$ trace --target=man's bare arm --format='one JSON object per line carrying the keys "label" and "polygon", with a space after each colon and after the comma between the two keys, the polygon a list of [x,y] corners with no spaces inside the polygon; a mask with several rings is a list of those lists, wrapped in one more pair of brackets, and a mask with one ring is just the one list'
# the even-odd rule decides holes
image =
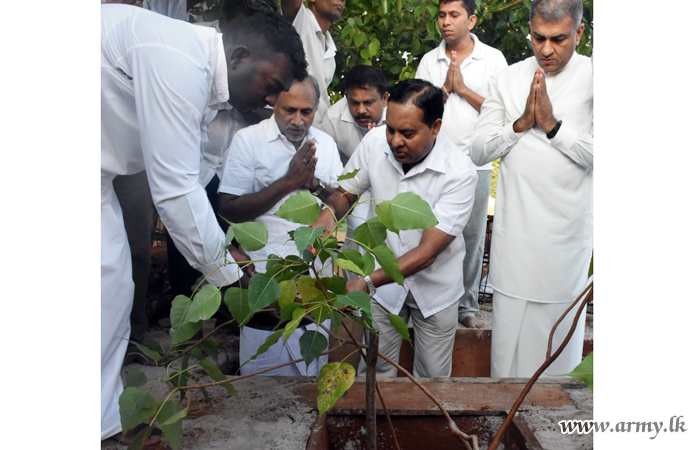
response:
{"label": "man's bare arm", "polygon": [[335,218],[339,218],[343,217],[354,203],[358,200],[358,196],[345,191],[342,187],[339,187],[326,198],[321,197],[324,202],[331,209],[325,209],[321,212],[317,221],[310,226],[315,229],[323,227],[325,229],[324,236],[328,235],[329,231],[335,226],[336,222]]}
{"label": "man's bare arm", "polygon": [[[397,259],[401,273],[406,277],[414,274],[428,267],[433,264],[438,256],[452,241],[455,237],[444,232],[435,227],[431,227],[424,230],[421,240],[418,246]],[[382,268],[374,271],[370,276],[373,284],[377,287],[394,282],[393,278],[386,274]],[[367,292],[367,286],[363,279],[361,278],[347,282],[347,288],[348,292],[359,290]]]}
{"label": "man's bare arm", "polygon": [[302,4],[302,0],[281,0],[281,5],[282,15],[287,21],[292,22],[295,18]]}

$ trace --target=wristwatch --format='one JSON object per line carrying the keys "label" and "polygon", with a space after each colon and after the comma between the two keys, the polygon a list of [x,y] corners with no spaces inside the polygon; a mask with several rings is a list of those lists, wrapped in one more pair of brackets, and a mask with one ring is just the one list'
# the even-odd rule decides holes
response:
{"label": "wristwatch", "polygon": [[559,120],[550,132],[547,133],[546,136],[550,140],[554,138],[559,130],[562,124],[562,120]]}
{"label": "wristwatch", "polygon": [[311,194],[315,196],[319,196],[324,189],[326,188],[326,186],[319,178],[318,183],[318,187],[313,191],[311,191]]}
{"label": "wristwatch", "polygon": [[370,277],[368,276],[364,276],[363,279],[367,286],[369,296],[372,297],[376,294],[376,289]]}

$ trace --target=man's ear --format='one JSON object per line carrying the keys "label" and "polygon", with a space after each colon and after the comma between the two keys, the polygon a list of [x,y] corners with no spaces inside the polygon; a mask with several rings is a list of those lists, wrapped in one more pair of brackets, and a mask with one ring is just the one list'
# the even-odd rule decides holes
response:
{"label": "man's ear", "polygon": [[431,132],[433,136],[435,139],[440,130],[442,122],[442,120],[441,118],[437,118],[431,128]]}
{"label": "man's ear", "polygon": [[383,107],[386,107],[387,105],[389,94],[388,90],[387,92],[385,92],[382,98],[382,101]]}
{"label": "man's ear", "polygon": [[582,23],[577,27],[576,32],[576,46],[578,46],[581,40],[584,29],[584,24]]}
{"label": "man's ear", "polygon": [[235,70],[242,61],[242,60],[246,58],[250,58],[251,52],[249,48],[245,46],[239,45],[232,50],[229,62],[229,70]]}
{"label": "man's ear", "polygon": [[473,14],[468,18],[468,30],[472,30],[476,24],[477,20],[477,16]]}

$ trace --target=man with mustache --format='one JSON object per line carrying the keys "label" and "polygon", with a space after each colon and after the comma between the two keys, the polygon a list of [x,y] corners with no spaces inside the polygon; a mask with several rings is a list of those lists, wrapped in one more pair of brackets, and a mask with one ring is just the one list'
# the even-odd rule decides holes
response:
{"label": "man with mustache", "polygon": [[[471,137],[491,78],[508,65],[501,52],[483,43],[471,32],[477,21],[474,0],[439,0],[438,25],[443,38],[439,46],[425,55],[420,62],[416,77],[427,80],[442,88],[445,105],[443,129],[455,144],[468,156]],[[478,295],[482,271],[482,263],[486,230],[488,202],[490,187],[491,162],[477,167],[478,181],[474,208],[463,234],[465,240],[466,252],[463,267],[465,293],[461,299],[458,314],[460,322],[468,328],[484,328],[484,324],[475,317],[475,312],[479,310]]]}
{"label": "man with mustache", "polygon": [[[330,136],[312,126],[320,96],[319,86],[310,75],[302,82],[294,82],[288,92],[281,93],[274,108],[272,117],[236,133],[225,165],[219,192],[219,213],[227,220],[234,222],[256,221],[264,224],[269,231],[268,245],[261,250],[249,252],[250,258],[255,261],[256,271],[265,272],[267,255],[276,254],[283,256],[298,255],[297,247],[287,234],[300,226],[274,214],[290,196],[302,190],[307,190],[324,202],[331,193],[342,168],[336,144]],[[257,358],[241,367],[241,374],[250,373],[285,362],[300,358],[299,340],[304,330],[300,328],[284,344],[281,340]],[[240,359],[242,364],[249,360],[272,332],[278,320],[269,320],[263,315],[259,315],[241,330]],[[316,375],[327,359],[325,355],[316,360],[307,368],[304,362],[270,371],[265,375]],[[309,329],[315,329],[314,325],[301,323]]]}
{"label": "man with mustache", "polygon": [[[386,312],[399,315],[406,321],[413,319],[415,356],[413,374],[419,377],[450,377],[454,337],[457,326],[458,299],[464,292],[461,267],[465,252],[462,231],[468,220],[473,205],[476,182],[476,169],[470,158],[455,146],[441,129],[443,109],[441,90],[425,80],[409,79],[398,83],[390,92],[385,125],[371,130],[361,142],[344,169],[344,174],[360,169],[354,178],[338,182],[340,186],[326,201],[330,209],[323,210],[314,228],[332,229],[336,217],[342,217],[364,191],[371,189],[373,197],[390,200],[400,193],[410,192],[423,198],[434,211],[438,224],[430,228],[387,233],[386,244],[394,253],[404,280],[404,287],[400,286],[380,268],[367,276],[347,282],[347,292],[362,290],[372,297],[373,326],[379,331],[379,351],[398,362],[402,338],[390,322]],[[379,358],[377,365],[377,376],[396,376],[397,369]]]}
{"label": "man with mustache", "polygon": [[[491,373],[492,377],[531,377],[544,361],[550,332],[554,324],[586,286],[592,253],[593,211],[593,81],[591,59],[575,52],[583,33],[582,0],[534,0],[530,12],[530,32],[534,56],[508,67],[495,77],[478,121],[472,142],[471,155],[476,165],[501,158],[492,241],[490,281],[494,290],[493,298],[494,316],[492,338]],[[553,375],[568,373],[581,361],[586,315],[582,315],[567,346],[545,373]],[[573,322],[573,311],[558,327],[553,339],[553,352],[561,344]]]}
{"label": "man with mustache", "polygon": [[319,126],[331,104],[327,89],[332,82],[336,67],[335,57],[336,51],[336,46],[329,31],[332,24],[340,20],[345,8],[345,0],[307,0],[308,8],[303,4],[302,0],[281,0],[282,17],[291,22],[301,37],[309,68],[309,72],[319,83],[322,87],[321,92],[321,97],[314,121],[314,126]]}

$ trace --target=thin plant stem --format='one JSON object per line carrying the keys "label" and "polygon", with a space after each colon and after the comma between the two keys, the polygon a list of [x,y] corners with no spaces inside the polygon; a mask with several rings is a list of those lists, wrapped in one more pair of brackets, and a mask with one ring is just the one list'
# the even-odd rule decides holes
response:
{"label": "thin plant stem", "polygon": [[551,352],[553,341],[554,334],[558,326],[568,314],[576,305],[583,296],[587,293],[589,289],[592,289],[593,285],[593,280],[588,285],[579,295],[576,299],[566,310],[556,322],[553,327],[550,333],[549,337],[547,350],[546,354],[546,358],[549,358],[551,356]]}

